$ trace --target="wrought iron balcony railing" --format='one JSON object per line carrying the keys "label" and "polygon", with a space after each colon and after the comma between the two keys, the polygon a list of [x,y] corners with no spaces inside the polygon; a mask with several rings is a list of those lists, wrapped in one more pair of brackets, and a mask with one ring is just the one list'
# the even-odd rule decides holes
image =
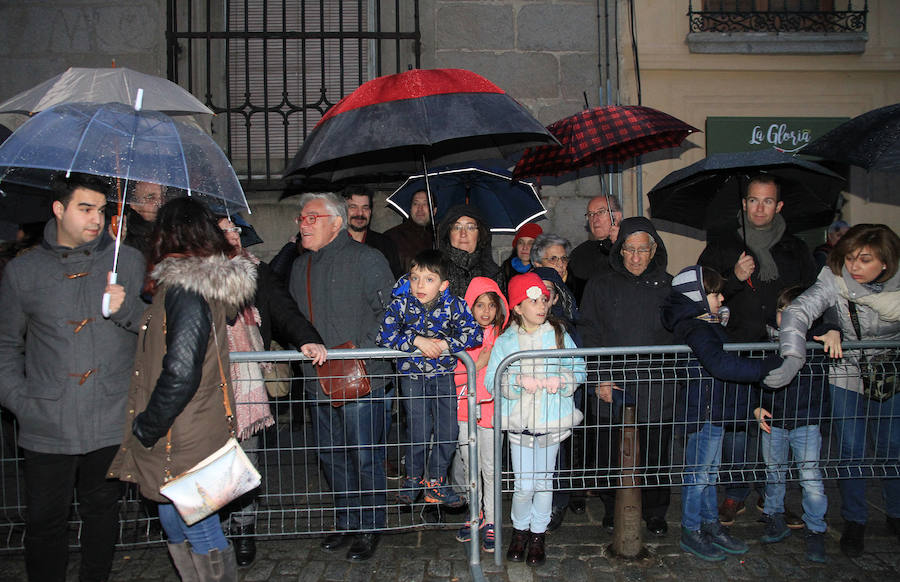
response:
{"label": "wrought iron balcony railing", "polygon": [[[719,2],[707,0],[699,0],[700,10],[694,10],[695,1],[689,0],[690,33],[715,32],[773,32],[777,33],[798,32],[830,33],[865,32],[868,9],[867,0],[863,2],[861,8],[855,9],[853,1],[846,1],[844,10],[809,9],[803,10],[777,9],[772,8],[751,10],[743,10],[734,6],[749,5],[756,7],[770,3],[746,2]],[[821,3],[834,6],[836,2]],[[786,1],[782,6],[790,6]]]}

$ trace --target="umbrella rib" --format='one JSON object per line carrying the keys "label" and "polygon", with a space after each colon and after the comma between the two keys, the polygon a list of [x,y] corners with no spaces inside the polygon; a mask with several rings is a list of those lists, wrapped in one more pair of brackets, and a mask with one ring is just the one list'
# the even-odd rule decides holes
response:
{"label": "umbrella rib", "polygon": [[98,108],[92,115],[80,137],[79,142],[73,153],[68,169],[66,172],[66,179],[70,176],[73,166],[74,168],[75,161],[80,151],[85,138],[90,128],[96,119],[102,108]]}

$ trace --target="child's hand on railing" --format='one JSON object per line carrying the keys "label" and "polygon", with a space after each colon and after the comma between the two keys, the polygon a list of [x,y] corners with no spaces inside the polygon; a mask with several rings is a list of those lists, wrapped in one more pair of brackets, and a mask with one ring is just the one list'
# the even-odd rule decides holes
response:
{"label": "child's hand on railing", "polygon": [[534,394],[541,386],[540,381],[533,376],[520,374],[517,379],[518,383],[524,390],[530,394]]}
{"label": "child's hand on railing", "polygon": [[760,429],[768,433],[771,433],[771,426],[767,423],[765,419],[771,419],[772,417],[771,413],[765,409],[761,407],[754,408],[754,415],[757,420],[759,424]]}
{"label": "child's hand on railing", "polygon": [[558,376],[545,377],[541,382],[542,387],[550,394],[556,394],[562,386],[562,378]]}

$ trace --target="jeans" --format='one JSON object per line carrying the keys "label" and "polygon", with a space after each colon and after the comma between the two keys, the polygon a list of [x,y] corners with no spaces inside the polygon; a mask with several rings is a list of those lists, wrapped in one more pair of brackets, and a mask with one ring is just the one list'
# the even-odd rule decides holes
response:
{"label": "jeans", "polygon": [[551,517],[553,492],[553,475],[560,444],[555,444],[544,447],[526,447],[510,443],[510,452],[515,478],[515,487],[511,508],[511,519],[515,529],[540,533],[544,533]]}
{"label": "jeans", "polygon": [[368,396],[334,409],[328,401],[312,405],[314,426],[317,442],[319,460],[334,497],[336,526],[338,530],[359,529],[363,531],[370,531],[385,526],[386,484],[384,461],[384,395],[382,390],[373,388],[372,393]]}
{"label": "jeans", "polygon": [[860,463],[872,464],[866,457],[867,440],[871,443],[877,458],[875,465],[876,475],[882,471],[890,477],[882,477],[882,493],[888,518],[900,518],[900,478],[898,474],[898,460],[900,456],[900,396],[894,396],[882,402],[869,399],[858,393],[830,384],[830,390],[834,432],[839,444],[840,458],[845,462],[839,471],[839,485],[842,501],[841,515],[847,521],[867,523],[867,507],[865,499],[866,479],[861,477]]}
{"label": "jeans", "polygon": [[705,422],[699,431],[689,434],[685,446],[685,460],[684,483],[682,487],[682,526],[689,531],[697,531],[703,523],[718,522],[718,517],[716,483],[718,478],[718,471],[721,460],[724,428]]}
{"label": "jeans", "polygon": [[169,544],[179,544],[189,540],[191,547],[191,551],[196,554],[207,554],[212,550],[225,551],[228,547],[228,542],[224,535],[218,513],[214,513],[208,517],[190,526],[187,525],[178,513],[174,505],[170,503],[161,503],[158,507],[160,522],[166,533]]}
{"label": "jeans", "polygon": [[767,468],[764,512],[769,515],[784,512],[785,483],[787,470],[790,465],[788,456],[790,451],[799,470],[803,492],[802,503],[804,511],[803,519],[809,531],[821,533],[826,531],[825,515],[827,508],[827,498],[825,494],[821,471],[818,467],[822,439],[818,425],[807,425],[788,430],[773,426],[770,433],[762,432],[762,452]]}
{"label": "jeans", "polygon": [[409,441],[406,457],[406,476],[415,479],[425,476],[425,467],[428,447],[433,435],[434,441],[428,462],[427,476],[433,480],[446,478],[449,466],[457,445],[459,429],[457,419],[458,402],[452,372],[431,378],[403,376],[400,380],[401,392],[406,413]]}
{"label": "jeans", "polygon": [[723,478],[734,482],[725,486],[725,493],[727,498],[742,502],[746,500],[752,489],[759,491],[762,496],[762,489],[760,483],[743,472],[757,464],[759,453],[756,431],[740,430],[725,430],[722,448],[722,462],[721,471]]}
{"label": "jeans", "polygon": [[68,518],[72,506],[73,492],[77,489],[78,513],[83,521],[81,536],[82,551],[79,577],[81,581],[107,580],[111,568],[115,544],[118,536],[118,504],[122,491],[121,481],[106,479],[106,473],[119,447],[111,446],[80,455],[52,454],[24,450],[24,464],[26,515],[25,552],[26,568],[29,581],[65,581],[68,556]]}

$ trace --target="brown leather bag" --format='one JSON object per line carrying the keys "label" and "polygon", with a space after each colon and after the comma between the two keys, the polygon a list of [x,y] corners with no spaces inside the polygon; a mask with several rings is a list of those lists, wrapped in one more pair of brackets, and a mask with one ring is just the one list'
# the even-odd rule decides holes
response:
{"label": "brown leather bag", "polygon": [[[338,408],[346,403],[367,395],[371,392],[371,387],[364,361],[359,359],[328,359],[324,364],[315,367],[319,378],[319,382],[325,394],[331,398],[333,407]],[[355,349],[356,347],[351,340],[329,349]]]}

